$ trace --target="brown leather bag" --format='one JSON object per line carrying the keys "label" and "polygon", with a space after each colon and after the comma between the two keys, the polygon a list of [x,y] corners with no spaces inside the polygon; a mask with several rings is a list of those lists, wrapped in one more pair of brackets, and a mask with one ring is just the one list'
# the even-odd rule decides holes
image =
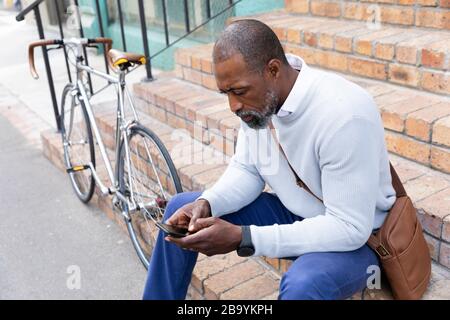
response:
{"label": "brown leather bag", "polygon": [[[421,224],[417,217],[416,210],[411,200],[408,196],[392,164],[390,166],[393,186],[396,192],[396,200],[389,212],[382,226],[376,233],[371,235],[367,243],[378,255],[380,259],[381,266],[391,287],[394,298],[402,300],[419,299],[423,296],[429,284],[431,273],[431,259],[429,249],[423,234]],[[288,163],[296,179],[296,184],[312,195],[321,202],[323,202],[320,198],[316,196],[300,178],[290,164],[276,136],[272,123],[270,123],[271,132],[281,151]]]}

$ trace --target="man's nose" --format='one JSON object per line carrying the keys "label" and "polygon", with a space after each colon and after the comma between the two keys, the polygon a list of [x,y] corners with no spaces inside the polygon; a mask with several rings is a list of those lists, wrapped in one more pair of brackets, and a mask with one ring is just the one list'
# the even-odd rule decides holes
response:
{"label": "man's nose", "polygon": [[242,103],[237,100],[232,94],[229,94],[228,97],[230,108],[233,113],[235,113],[242,109],[243,107]]}

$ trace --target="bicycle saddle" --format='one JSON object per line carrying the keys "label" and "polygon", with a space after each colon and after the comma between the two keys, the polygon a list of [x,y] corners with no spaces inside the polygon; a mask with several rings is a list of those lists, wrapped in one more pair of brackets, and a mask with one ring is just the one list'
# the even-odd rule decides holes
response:
{"label": "bicycle saddle", "polygon": [[146,63],[146,58],[144,55],[133,53],[123,52],[115,49],[111,49],[108,53],[114,67],[119,67],[128,65],[132,64],[136,64],[141,65]]}

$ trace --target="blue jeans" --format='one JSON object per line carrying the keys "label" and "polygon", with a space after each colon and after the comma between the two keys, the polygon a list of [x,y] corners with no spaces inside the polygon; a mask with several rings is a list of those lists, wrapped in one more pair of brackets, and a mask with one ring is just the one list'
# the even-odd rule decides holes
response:
{"label": "blue jeans", "polygon": [[[332,252],[310,253],[293,258],[294,261],[288,271],[282,276],[279,293],[279,299],[294,300],[326,299],[331,300],[348,298],[365,288],[367,279],[372,275],[367,272],[369,266],[380,265],[376,255],[366,244],[355,251],[343,252]],[[176,245],[164,240],[164,234],[160,232],[151,258],[146,285],[144,290],[143,299],[159,300],[172,299],[184,299],[186,295],[198,254],[197,252],[182,249]],[[226,221],[239,225],[254,225],[261,226],[277,224],[290,224],[303,219],[288,211],[276,196],[268,193],[262,193],[255,201],[235,213],[229,214],[222,217]],[[176,195],[168,204],[165,215],[165,220],[169,217],[179,208],[186,204],[194,201],[201,193],[197,192],[187,192]]]}

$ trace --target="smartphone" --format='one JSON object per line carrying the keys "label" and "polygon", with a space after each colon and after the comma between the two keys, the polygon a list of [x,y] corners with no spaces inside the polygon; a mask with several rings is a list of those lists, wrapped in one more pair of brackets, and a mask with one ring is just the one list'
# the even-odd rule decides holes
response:
{"label": "smartphone", "polygon": [[170,236],[177,238],[185,237],[187,235],[188,229],[182,226],[178,226],[166,224],[158,222],[155,224],[164,232]]}

